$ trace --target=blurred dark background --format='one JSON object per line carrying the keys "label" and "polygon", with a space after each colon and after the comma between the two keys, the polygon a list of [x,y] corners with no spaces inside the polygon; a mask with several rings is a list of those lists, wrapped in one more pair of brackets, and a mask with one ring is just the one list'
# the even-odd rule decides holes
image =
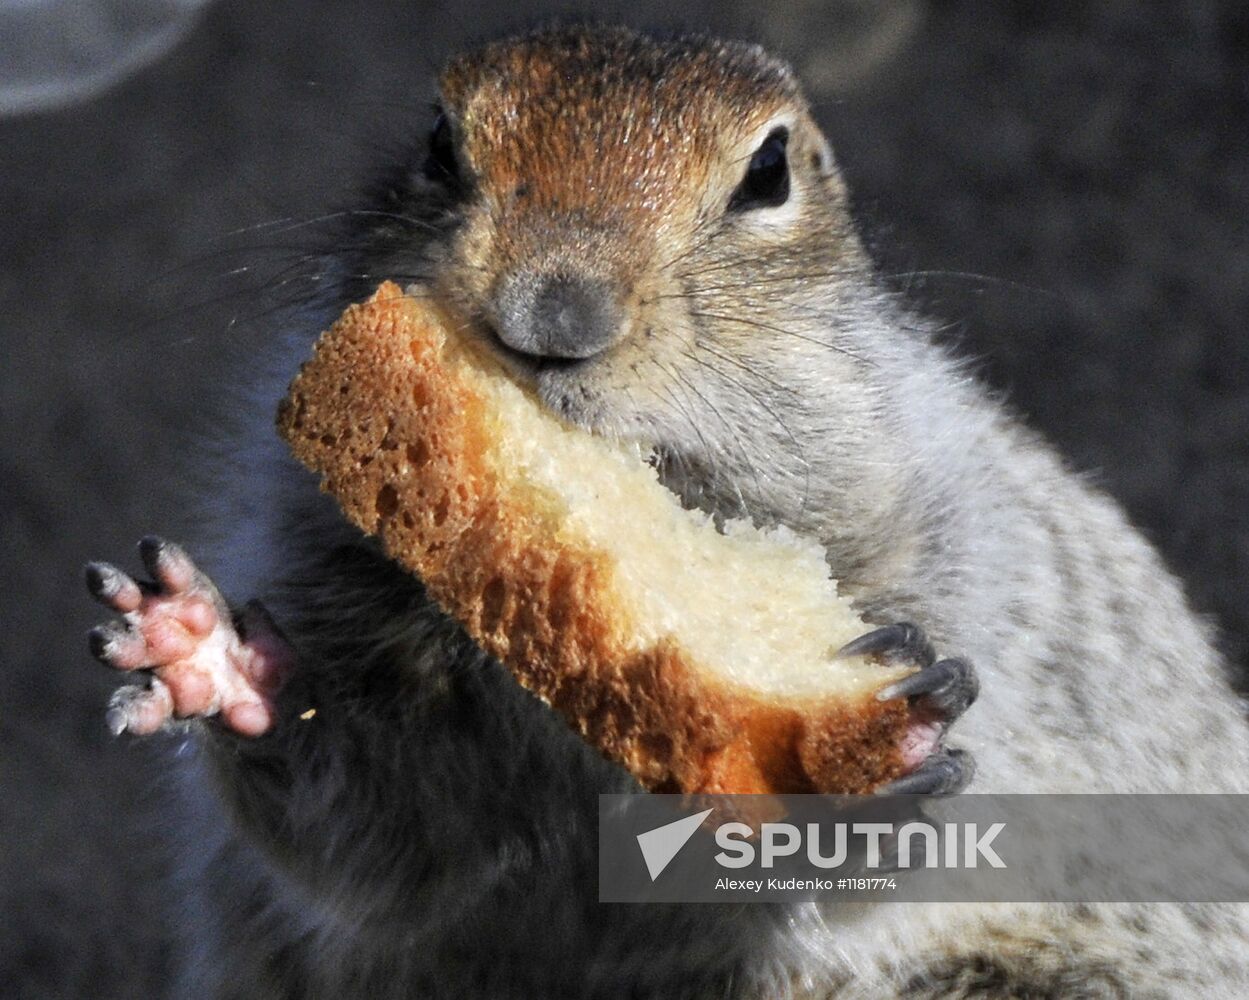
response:
{"label": "blurred dark background", "polygon": [[[448,52],[557,9],[509,4],[355,3],[225,0],[212,4],[171,47],[107,90],[68,106],[0,117],[0,843],[0,995],[7,997],[158,997],[169,970],[151,814],[159,809],[159,755],[148,745],[107,737],[101,711],[113,681],[85,655],[84,630],[99,617],[82,592],[79,566],[90,557],[133,563],[133,541],[152,530],[178,537],[189,527],[183,487],[224,378],[269,331],[262,287],[298,250],[298,232],[252,226],[311,218],[343,203],[397,129],[425,129],[432,74]],[[1243,674],[1249,647],[1249,379],[1249,9],[1237,2],[1043,4],[795,0],[766,7],[742,2],[684,4],[678,24],[767,41],[798,65],[837,150],[883,272],[939,317],[992,384],[1118,498],[1185,579],[1196,607],[1218,620],[1232,661]],[[671,3],[639,2],[589,12],[646,26],[672,26]]]}

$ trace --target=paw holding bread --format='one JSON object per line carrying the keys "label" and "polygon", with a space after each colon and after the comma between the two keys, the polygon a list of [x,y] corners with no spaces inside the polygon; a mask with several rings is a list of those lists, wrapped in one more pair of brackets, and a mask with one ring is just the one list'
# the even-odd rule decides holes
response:
{"label": "paw holding bread", "polygon": [[[869,630],[836,591],[819,545],[781,528],[762,530],[735,520],[717,529],[704,513],[687,510],[659,482],[638,445],[593,435],[560,421],[511,378],[487,347],[429,303],[385,282],[369,301],[350,308],[320,341],[280,407],[278,428],[298,459],[317,474],[353,524],[379,537],[388,555],[420,578],[431,596],[528,689],[557,711],[585,740],[652,790],[691,792],[868,792],[912,773],[938,747],[943,725],[925,717],[921,676],[951,673],[923,662],[858,643],[844,656],[837,652]],[[888,688],[912,677],[918,679],[892,698]]]}

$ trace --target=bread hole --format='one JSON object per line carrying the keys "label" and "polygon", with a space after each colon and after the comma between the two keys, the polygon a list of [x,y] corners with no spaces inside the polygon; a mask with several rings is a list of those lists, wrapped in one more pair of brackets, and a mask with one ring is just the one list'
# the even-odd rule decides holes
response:
{"label": "bread hole", "polygon": [[665,763],[673,758],[673,741],[669,735],[659,732],[646,732],[641,735],[638,741],[646,756],[651,760]]}
{"label": "bread hole", "polygon": [[575,616],[577,608],[576,595],[574,590],[577,580],[574,562],[562,556],[557,561],[551,575],[548,593],[549,616],[552,627],[561,632]]}
{"label": "bread hole", "polygon": [[385,484],[378,492],[376,498],[376,511],[380,518],[391,518],[398,509],[399,498],[396,490],[391,484]]}
{"label": "bread hole", "polygon": [[506,596],[505,584],[501,578],[496,576],[487,583],[482,594],[482,611],[481,624],[484,631],[493,631],[501,621],[504,603]]}
{"label": "bread hole", "polygon": [[337,438],[333,435],[327,433],[322,435],[319,440],[322,445],[328,447],[333,447],[337,442]]}
{"label": "bread hole", "polygon": [[412,529],[415,527],[415,521],[410,511],[404,510],[401,515],[401,521],[405,528]]}
{"label": "bread hole", "polygon": [[385,433],[379,447],[383,450],[396,450],[399,445],[398,440],[394,433],[395,429],[395,420],[392,418],[388,420]]}
{"label": "bread hole", "polygon": [[417,441],[406,446],[406,457],[411,466],[418,468],[422,466],[429,460],[430,454],[429,450],[423,441]]}
{"label": "bread hole", "polygon": [[422,383],[418,382],[413,387],[412,394],[413,402],[418,409],[424,408],[429,403],[429,395],[426,386]]}
{"label": "bread hole", "polygon": [[435,526],[442,526],[448,517],[450,510],[450,498],[444,494],[435,506],[433,513],[433,521]]}

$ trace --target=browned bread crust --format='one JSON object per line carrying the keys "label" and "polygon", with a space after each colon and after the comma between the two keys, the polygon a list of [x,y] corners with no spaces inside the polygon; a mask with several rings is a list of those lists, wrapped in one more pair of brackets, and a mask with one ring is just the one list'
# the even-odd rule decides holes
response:
{"label": "browned bread crust", "polygon": [[872,699],[777,701],[701,670],[674,636],[639,651],[627,640],[637,632],[612,594],[610,558],[604,552],[555,539],[558,516],[490,464],[485,401],[479,386],[458,376],[442,359],[446,327],[432,308],[385,282],[368,302],[350,307],[318,344],[314,358],[303,366],[279,412],[278,430],[301,462],[322,476],[322,484],[355,525],[380,538],[387,553],[420,578],[431,596],[526,687],[558,712],[590,743],[652,790],[696,792],[865,792],[903,773],[900,744],[909,716],[904,702]]}

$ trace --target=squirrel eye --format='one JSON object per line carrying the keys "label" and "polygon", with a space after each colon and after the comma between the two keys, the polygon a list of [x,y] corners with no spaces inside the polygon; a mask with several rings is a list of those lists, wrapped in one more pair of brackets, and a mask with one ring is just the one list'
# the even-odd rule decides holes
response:
{"label": "squirrel eye", "polygon": [[789,134],[787,129],[782,127],[772,131],[752,156],[744,178],[732,195],[728,207],[731,211],[741,211],[764,207],[774,207],[782,204],[789,198],[790,182],[786,150]]}
{"label": "squirrel eye", "polygon": [[455,152],[454,139],[450,123],[444,113],[439,112],[429,136],[428,154],[423,167],[424,173],[428,179],[445,183],[459,181],[459,167]]}

